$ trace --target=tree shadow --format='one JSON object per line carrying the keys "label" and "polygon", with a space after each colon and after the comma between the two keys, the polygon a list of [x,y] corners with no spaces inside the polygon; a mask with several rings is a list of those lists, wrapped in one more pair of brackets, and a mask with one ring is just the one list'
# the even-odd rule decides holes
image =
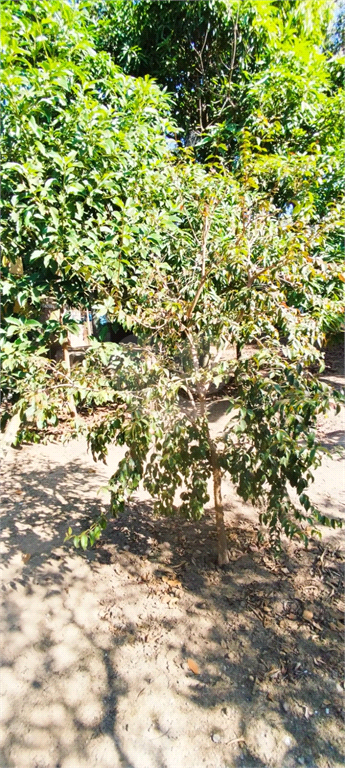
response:
{"label": "tree shadow", "polygon": [[[151,503],[137,500],[112,522],[96,547],[84,553],[62,544],[67,525],[80,530],[101,512],[103,502],[97,493],[99,480],[79,459],[34,469],[24,460],[15,468],[21,492],[17,494],[9,473],[3,507],[2,585],[3,601],[3,717],[5,725],[2,766],[9,768],[87,768],[99,764],[104,768],[181,768],[185,766],[260,768],[333,767],[344,765],[340,728],[342,710],[340,674],[342,661],[340,629],[343,579],[341,554],[330,544],[324,546],[314,540],[307,551],[286,541],[279,561],[274,560],[266,545],[257,544],[257,527],[241,515],[228,515],[231,562],[226,571],[216,566],[216,534],[212,512],[196,523],[153,516]],[[194,672],[187,659],[197,664]]]}

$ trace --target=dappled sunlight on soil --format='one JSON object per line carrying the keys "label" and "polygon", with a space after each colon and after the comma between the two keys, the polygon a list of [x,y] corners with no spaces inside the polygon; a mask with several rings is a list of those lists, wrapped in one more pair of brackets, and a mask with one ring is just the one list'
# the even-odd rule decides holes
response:
{"label": "dappled sunlight on soil", "polygon": [[[341,534],[334,532],[320,544],[315,539],[308,550],[285,541],[281,560],[275,561],[265,545],[258,546],[256,511],[237,500],[229,483],[224,489],[231,561],[228,570],[217,569],[214,521],[210,510],[198,524],[153,517],[149,498],[140,495],[122,517],[112,522],[95,548],[83,554],[62,543],[68,525],[79,531],[107,504],[107,491],[101,491],[122,453],[114,448],[107,466],[93,463],[82,440],[65,445],[27,446],[11,453],[3,469],[2,606],[2,765],[6,768],[165,768],[296,768],[299,764],[315,768],[339,768],[344,765],[342,726],[343,687],[341,683],[343,610]],[[335,491],[341,461],[338,475],[321,466],[314,490],[330,514],[338,514],[341,487]],[[338,426],[332,422],[325,432],[337,432]]]}

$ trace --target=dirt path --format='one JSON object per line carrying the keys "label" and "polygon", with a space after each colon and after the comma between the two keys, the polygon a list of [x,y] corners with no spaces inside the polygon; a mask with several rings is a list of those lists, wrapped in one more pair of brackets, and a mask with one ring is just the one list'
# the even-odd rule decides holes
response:
{"label": "dirt path", "polygon": [[[197,526],[152,517],[149,500],[141,495],[124,516],[110,525],[96,549],[84,554],[62,544],[67,525],[82,526],[107,503],[107,494],[98,490],[106,482],[121,454],[113,449],[108,466],[94,464],[82,440],[65,445],[29,446],[11,453],[3,468],[2,597],[2,698],[2,768],[200,768],[293,768],[302,765],[312,768],[338,768],[345,765],[342,722],[343,690],[342,682],[343,558],[339,548],[345,533],[327,532],[321,545],[316,540],[307,552],[290,542],[278,566],[265,548],[256,546],[256,517],[251,508],[236,500],[230,484],[225,491],[232,565],[226,574],[216,567],[214,521],[210,513]],[[328,457],[317,471],[312,496],[328,514],[345,514],[343,491],[344,464]],[[335,446],[342,441],[343,417],[332,417],[321,425],[324,443]],[[224,411],[221,403],[213,405],[215,431]]]}

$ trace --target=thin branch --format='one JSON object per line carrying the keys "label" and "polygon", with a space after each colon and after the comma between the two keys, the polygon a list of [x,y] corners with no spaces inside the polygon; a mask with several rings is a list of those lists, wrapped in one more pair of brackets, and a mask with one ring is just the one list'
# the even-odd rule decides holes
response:
{"label": "thin branch", "polygon": [[210,23],[208,23],[207,29],[205,35],[203,44],[201,49],[200,56],[202,57],[203,52],[206,44],[207,39],[210,29]]}
{"label": "thin branch", "polygon": [[200,97],[198,101],[199,107],[199,122],[201,131],[203,131],[204,130],[202,118],[202,101]]}
{"label": "thin branch", "polygon": [[214,268],[214,265],[212,265],[205,275],[201,280],[198,288],[192,303],[189,308],[187,312],[187,319],[190,319],[191,316],[199,299],[200,295],[205,284],[209,276],[212,272]]}
{"label": "thin branch", "polygon": [[201,273],[203,278],[205,277],[205,265],[206,255],[207,241],[210,229],[209,212],[209,207],[210,206],[206,205],[205,212],[204,226],[203,230],[202,243],[202,269]]}
{"label": "thin branch", "polygon": [[230,99],[230,94],[232,82],[232,78],[234,69],[237,46],[238,26],[239,14],[240,2],[238,5],[234,28],[234,37],[231,56],[230,67],[227,67],[223,61],[222,63],[229,72],[227,94],[217,114],[219,116],[221,115],[228,102],[234,109],[235,103]]}
{"label": "thin branch", "polygon": [[232,53],[230,65],[230,71],[228,83],[228,95],[230,92],[232,82],[232,78],[235,62],[237,44],[238,24],[240,3],[238,3],[236,18],[234,28],[234,37],[232,49]]}
{"label": "thin branch", "polygon": [[206,205],[203,229],[202,235],[201,254],[201,279],[200,283],[193,300],[187,312],[187,318],[189,319],[193,312],[201,294],[204,285],[209,275],[214,267],[214,264],[206,274],[206,265],[207,243],[211,225],[210,210],[208,205]]}

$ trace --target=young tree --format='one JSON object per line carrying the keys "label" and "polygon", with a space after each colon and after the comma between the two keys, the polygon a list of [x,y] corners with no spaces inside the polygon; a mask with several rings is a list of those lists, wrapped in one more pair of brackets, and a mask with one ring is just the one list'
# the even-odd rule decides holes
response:
{"label": "young tree", "polygon": [[[268,524],[273,542],[278,543],[281,532],[308,538],[303,524],[331,523],[311,504],[306,490],[312,479],[311,469],[320,462],[320,452],[315,434],[316,418],[339,397],[313,375],[310,367],[322,361],[316,345],[322,343],[322,312],[327,310],[313,289],[315,275],[321,275],[324,265],[317,248],[337,220],[337,210],[316,225],[309,220],[307,211],[294,217],[280,214],[268,197],[255,190],[248,166],[239,182],[225,170],[206,170],[190,162],[170,168],[169,185],[176,203],[168,234],[163,223],[156,230],[158,248],[146,262],[141,259],[139,244],[129,269],[130,294],[123,293],[121,305],[127,324],[138,336],[141,343],[128,348],[100,346],[91,352],[85,365],[94,370],[98,360],[112,400],[112,412],[88,435],[94,458],[105,458],[110,441],[127,445],[127,452],[110,481],[113,514],[120,512],[141,480],[155,500],[155,510],[165,514],[179,514],[198,520],[208,499],[208,479],[212,478],[220,565],[227,564],[228,556],[221,490],[222,474],[228,473],[241,497],[259,506],[261,520]],[[229,423],[217,439],[210,431],[207,394],[223,382],[229,382]],[[104,518],[73,541],[83,546],[99,537]],[[292,301],[302,288],[310,304],[306,315]],[[237,345],[238,353],[249,344],[249,356],[225,354]],[[289,487],[297,489],[299,506],[290,502]]]}

